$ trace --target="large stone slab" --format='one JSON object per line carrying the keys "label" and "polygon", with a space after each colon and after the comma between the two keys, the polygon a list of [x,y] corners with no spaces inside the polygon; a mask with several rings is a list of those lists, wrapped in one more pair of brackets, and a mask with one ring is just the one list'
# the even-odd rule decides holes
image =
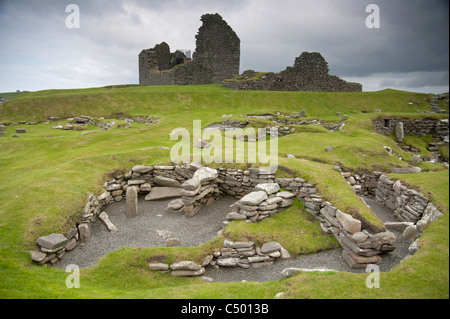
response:
{"label": "large stone slab", "polygon": [[149,201],[154,200],[164,199],[177,197],[181,197],[181,192],[182,188],[176,187],[153,187],[151,191],[145,198],[145,200]]}
{"label": "large stone slab", "polygon": [[154,181],[155,184],[159,186],[168,187],[181,187],[180,182],[174,179],[161,176],[155,176]]}
{"label": "large stone slab", "polygon": [[268,196],[266,192],[264,191],[256,191],[251,193],[250,193],[241,198],[241,199],[239,202],[244,205],[248,205],[255,206],[257,205],[268,198]]}
{"label": "large stone slab", "polygon": [[153,167],[151,166],[139,165],[135,165],[134,167],[133,165],[132,171],[136,173],[143,174],[147,173],[153,170]]}
{"label": "large stone slab", "polygon": [[67,239],[64,235],[60,234],[54,234],[54,233],[49,235],[41,237],[37,239],[37,244],[42,247],[51,250],[60,247],[64,246],[68,240]]}

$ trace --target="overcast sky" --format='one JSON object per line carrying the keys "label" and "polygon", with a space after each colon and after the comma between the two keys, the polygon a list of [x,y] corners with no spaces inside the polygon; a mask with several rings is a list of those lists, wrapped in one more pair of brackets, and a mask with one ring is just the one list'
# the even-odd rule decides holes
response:
{"label": "overcast sky", "polygon": [[[138,55],[142,49],[150,48],[165,40],[173,51],[180,49],[195,50],[195,36],[201,24],[200,17],[206,13],[220,13],[241,39],[241,73],[247,69],[278,72],[293,64],[302,51],[320,52],[329,63],[330,73],[346,80],[362,83],[364,92],[390,88],[419,92],[443,93],[449,91],[449,0],[443,0],[146,0],[66,0],[0,0],[0,92],[27,90],[97,87],[113,84],[138,84]],[[77,4],[80,11],[80,28],[66,27],[66,7],[70,4]],[[367,28],[366,19],[371,13],[365,12],[368,4],[377,4],[380,11],[380,28]]]}

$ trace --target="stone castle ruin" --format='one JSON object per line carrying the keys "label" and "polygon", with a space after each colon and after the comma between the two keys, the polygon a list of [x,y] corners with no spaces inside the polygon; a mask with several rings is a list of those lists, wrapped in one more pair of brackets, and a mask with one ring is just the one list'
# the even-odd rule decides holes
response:
{"label": "stone castle ruin", "polygon": [[206,14],[201,17],[202,24],[196,36],[196,49],[193,55],[193,59],[189,59],[183,52],[179,51],[171,53],[168,43],[163,42],[150,49],[143,50],[139,55],[139,81],[140,85],[177,85],[210,84],[221,83],[221,81],[239,74],[240,54],[240,40],[236,34],[223,18],[218,14]]}
{"label": "stone castle ruin", "polygon": [[321,54],[317,52],[303,52],[300,56],[296,58],[293,67],[288,67],[283,71],[276,73],[270,72],[266,73],[256,72],[252,70],[246,70],[243,74],[232,79],[224,80],[222,86],[233,89],[242,90],[301,91],[320,91],[337,92],[341,91],[346,92],[358,92],[362,91],[362,86],[358,83],[347,82],[336,76],[329,75],[328,64]]}
{"label": "stone castle ruin", "polygon": [[239,76],[240,54],[240,39],[233,30],[221,16],[217,14],[206,14],[201,17],[202,24],[196,36],[196,49],[191,60],[182,50],[171,53],[168,43],[163,42],[150,49],[142,50],[139,56],[139,85],[180,85],[213,84],[221,83],[224,87],[241,90],[311,91],[362,91],[361,84],[347,82],[336,76],[328,74],[328,64],[321,54],[316,52],[311,53],[305,52],[295,59],[294,66],[278,73],[269,72],[264,73],[248,70]]}

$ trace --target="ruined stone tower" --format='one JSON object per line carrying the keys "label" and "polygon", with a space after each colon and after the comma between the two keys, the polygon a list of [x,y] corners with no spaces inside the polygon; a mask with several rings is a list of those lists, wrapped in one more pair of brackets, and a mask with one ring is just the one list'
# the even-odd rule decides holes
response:
{"label": "ruined stone tower", "polygon": [[225,79],[231,78],[239,73],[240,55],[240,40],[236,34],[223,18],[218,14],[206,14],[201,17],[202,24],[196,36],[196,49],[191,60],[179,51],[171,53],[168,43],[163,42],[150,49],[143,50],[139,55],[139,81],[140,85],[173,85],[206,84],[220,83]]}

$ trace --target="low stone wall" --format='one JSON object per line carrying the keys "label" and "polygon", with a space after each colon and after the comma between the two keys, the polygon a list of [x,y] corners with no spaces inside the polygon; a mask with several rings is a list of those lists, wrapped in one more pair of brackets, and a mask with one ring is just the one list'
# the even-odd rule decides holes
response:
{"label": "low stone wall", "polygon": [[431,134],[440,139],[444,142],[449,143],[449,123],[448,119],[441,119],[441,120],[432,118],[418,119],[392,118],[378,118],[373,123],[373,127],[376,132],[387,135],[394,134],[396,125],[399,123],[403,123],[403,131],[405,135],[416,136],[426,136]]}
{"label": "low stone wall", "polygon": [[[250,168],[246,170],[221,168],[215,169],[203,167],[198,162],[180,166],[153,166],[137,165],[124,175],[117,176],[104,184],[105,192],[97,196],[90,194],[81,215],[81,221],[65,235],[56,234],[40,237],[37,241],[39,250],[30,252],[32,260],[39,264],[58,262],[66,252],[86,243],[91,235],[90,226],[97,218],[102,220],[111,232],[117,231],[101,208],[108,204],[125,199],[130,188],[137,194],[146,195],[146,200],[176,198],[168,204],[167,211],[184,211],[188,217],[195,215],[202,205],[208,205],[224,195],[230,195],[240,199],[231,208],[224,225],[235,219],[244,219],[250,222],[258,222],[291,206],[295,197],[303,202],[306,211],[318,220],[324,232],[333,234],[343,248],[343,258],[352,268],[363,268],[371,263],[380,262],[382,253],[395,250],[396,237],[392,232],[381,230],[375,231],[366,227],[362,221],[341,211],[330,203],[323,200],[315,186],[300,178],[276,178],[272,173],[260,168]],[[392,181],[380,172],[360,176],[343,172],[343,176],[350,184],[354,181],[360,192],[375,193],[377,200],[393,210],[399,220],[411,223],[400,226],[409,228],[409,234],[417,237],[427,224],[442,215],[423,195],[402,185],[400,181]],[[226,242],[223,252],[211,259],[237,258],[229,261],[217,261],[217,265],[223,266],[229,262],[234,266],[248,263],[241,261],[241,252],[255,250],[256,253],[245,257],[256,257],[248,260],[249,263],[271,261],[275,256],[266,256],[254,247],[234,247]]]}
{"label": "low stone wall", "polygon": [[254,242],[237,242],[225,240],[222,248],[212,254],[207,256],[200,265],[192,261],[182,261],[171,264],[161,263],[150,263],[148,267],[152,270],[163,272],[171,271],[171,276],[184,276],[191,277],[204,275],[206,266],[231,268],[238,267],[246,269],[250,267],[255,268],[266,266],[270,266],[275,260],[280,259],[282,260],[291,258],[288,252],[277,242],[268,242],[259,247],[256,246]]}
{"label": "low stone wall", "polygon": [[255,190],[241,198],[241,199],[234,204],[230,206],[230,212],[226,217],[228,221],[237,220],[245,220],[253,222],[258,222],[275,214],[282,211],[293,204],[294,194],[289,192],[280,192],[280,185],[277,183],[256,184]]}

